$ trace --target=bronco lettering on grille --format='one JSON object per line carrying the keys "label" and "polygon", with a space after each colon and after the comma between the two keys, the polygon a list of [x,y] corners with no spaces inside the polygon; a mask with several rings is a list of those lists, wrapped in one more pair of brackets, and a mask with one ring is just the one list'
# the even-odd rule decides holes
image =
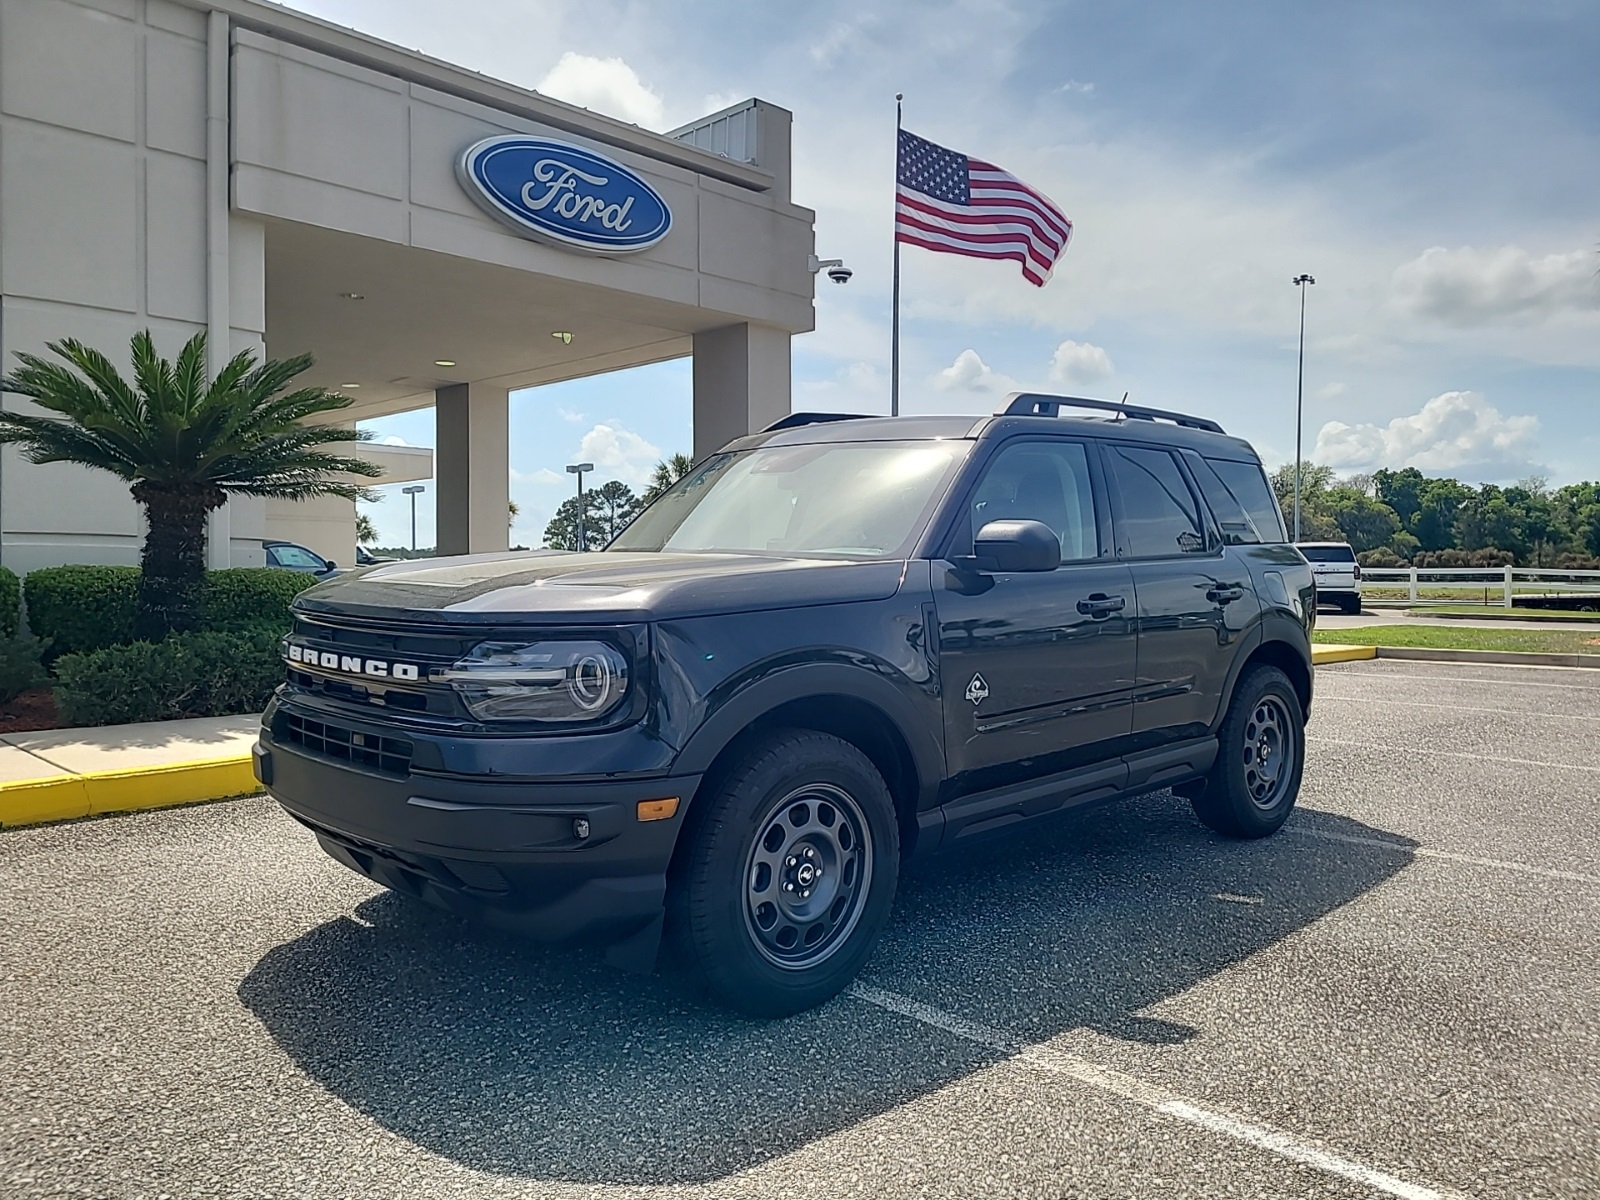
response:
{"label": "bronco lettering on grille", "polygon": [[417,665],[366,658],[318,650],[289,640],[286,644],[285,655],[288,661],[321,670],[380,678],[389,678],[401,681],[418,681],[421,677],[421,670]]}

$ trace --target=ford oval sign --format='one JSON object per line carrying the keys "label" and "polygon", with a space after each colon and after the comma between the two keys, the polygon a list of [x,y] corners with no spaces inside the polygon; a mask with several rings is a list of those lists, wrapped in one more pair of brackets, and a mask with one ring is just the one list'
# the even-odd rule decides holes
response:
{"label": "ford oval sign", "polygon": [[465,149],[456,167],[463,187],[489,212],[525,236],[541,238],[566,247],[604,253],[641,251],[660,242],[671,229],[671,213],[663,198],[647,182],[621,164],[579,146],[540,137],[509,135],[488,138]]}

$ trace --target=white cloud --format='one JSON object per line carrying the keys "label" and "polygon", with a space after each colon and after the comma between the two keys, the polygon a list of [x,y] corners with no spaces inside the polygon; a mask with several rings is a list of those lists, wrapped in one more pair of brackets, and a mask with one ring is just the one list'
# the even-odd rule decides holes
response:
{"label": "white cloud", "polygon": [[536,86],[537,90],[547,95],[651,129],[661,129],[664,115],[664,104],[661,96],[641,81],[632,67],[619,57],[598,58],[569,51],[563,54],[557,63]]}
{"label": "white cloud", "polygon": [[1338,381],[1334,381],[1325,385],[1315,393],[1315,398],[1319,400],[1330,400],[1338,398],[1346,393],[1347,387],[1345,383]]}
{"label": "white cloud", "polygon": [[744,94],[734,91],[728,91],[708,94],[702,100],[701,106],[703,110],[702,115],[709,115],[720,111],[749,98]]}
{"label": "white cloud", "polygon": [[510,478],[513,483],[525,484],[537,486],[551,486],[565,482],[568,477],[547,467],[542,467],[530,473],[520,472],[513,467],[510,471]]}
{"label": "white cloud", "polygon": [[659,449],[643,437],[616,424],[601,423],[594,426],[580,441],[577,461],[593,462],[596,469],[592,481],[596,486],[614,477],[636,488],[647,485],[654,465],[664,457]]}
{"label": "white cloud", "polygon": [[1387,425],[1329,422],[1320,430],[1312,458],[1342,472],[1413,466],[1425,472],[1451,474],[1469,482],[1513,480],[1536,472],[1538,419],[1530,415],[1505,416],[1474,392],[1452,391],[1433,397],[1414,415],[1392,419]]}
{"label": "white cloud", "polygon": [[1453,250],[1435,246],[1395,270],[1390,285],[1390,305],[1400,313],[1458,326],[1480,325],[1516,318],[1537,319],[1565,312],[1600,312],[1600,279],[1596,278],[1594,252],[1582,249],[1540,257],[1513,245],[1490,250],[1464,247]]}
{"label": "white cloud", "polygon": [[1107,353],[1101,346],[1069,340],[1060,342],[1053,354],[1048,376],[1051,383],[1070,386],[1098,383],[1112,377],[1115,368]]}
{"label": "white cloud", "polygon": [[1088,95],[1094,92],[1096,85],[1092,82],[1083,82],[1075,80],[1069,80],[1052,90],[1057,94],[1075,93]]}
{"label": "white cloud", "polygon": [[376,444],[388,446],[407,446],[410,444],[403,438],[396,435],[388,435],[378,440]]}
{"label": "white cloud", "polygon": [[566,422],[578,424],[584,423],[588,419],[587,414],[562,407],[558,407],[557,411],[559,415]]}
{"label": "white cloud", "polygon": [[949,367],[940,370],[933,380],[936,390],[987,394],[1016,390],[1015,380],[991,369],[974,350],[969,348],[961,352]]}

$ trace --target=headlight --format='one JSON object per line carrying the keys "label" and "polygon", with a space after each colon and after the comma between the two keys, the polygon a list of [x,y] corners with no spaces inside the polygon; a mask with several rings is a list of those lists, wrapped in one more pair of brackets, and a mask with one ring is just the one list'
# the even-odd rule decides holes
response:
{"label": "headlight", "polygon": [[599,720],[617,708],[628,691],[630,662],[618,648],[601,641],[551,641],[528,644],[497,642],[481,643],[440,677],[451,684],[473,715],[481,720],[571,723]]}

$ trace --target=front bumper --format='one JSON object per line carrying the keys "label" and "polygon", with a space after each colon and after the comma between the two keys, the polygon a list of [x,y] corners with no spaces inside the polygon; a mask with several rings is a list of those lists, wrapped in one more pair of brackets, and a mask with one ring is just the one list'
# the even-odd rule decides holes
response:
{"label": "front bumper", "polygon": [[[376,771],[317,755],[276,739],[268,726],[255,750],[256,777],[285,810],[315,833],[324,850],[341,863],[387,887],[452,911],[546,941],[614,943],[651,926],[662,917],[668,864],[698,776],[619,781],[551,782]],[[671,819],[642,822],[636,816],[639,801],[679,798],[677,813]]]}

